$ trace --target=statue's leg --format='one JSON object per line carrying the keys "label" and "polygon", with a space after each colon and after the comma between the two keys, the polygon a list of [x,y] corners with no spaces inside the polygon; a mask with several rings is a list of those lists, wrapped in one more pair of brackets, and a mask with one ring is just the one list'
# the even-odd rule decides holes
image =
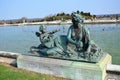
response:
{"label": "statue's leg", "polygon": [[67,50],[70,56],[73,57],[78,57],[78,52],[75,51],[76,47],[74,46],[67,45]]}
{"label": "statue's leg", "polygon": [[30,48],[30,52],[35,52],[39,51],[38,47],[33,46]]}
{"label": "statue's leg", "polygon": [[63,51],[63,50],[57,47],[56,47],[49,49],[45,52],[49,55],[51,55],[56,57],[57,55],[57,57],[62,55]]}

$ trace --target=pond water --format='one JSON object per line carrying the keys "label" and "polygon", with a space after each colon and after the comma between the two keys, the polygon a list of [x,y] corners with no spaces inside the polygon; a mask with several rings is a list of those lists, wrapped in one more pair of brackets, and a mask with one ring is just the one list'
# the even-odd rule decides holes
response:
{"label": "pond water", "polygon": [[[40,43],[39,38],[36,37],[35,32],[38,31],[39,31],[39,25],[34,25],[36,26],[14,26],[0,27],[0,51],[4,51],[15,52],[20,53],[26,55],[30,55],[29,50],[31,46],[38,46]],[[115,64],[119,64],[120,66],[120,51],[119,53],[120,47],[120,24],[98,24],[96,25],[85,25],[90,31],[91,39],[106,52],[107,52],[112,55],[114,65]],[[56,29],[60,29],[60,31],[54,34],[57,36],[60,35],[66,35],[67,33],[67,31],[69,27],[69,25],[48,25],[47,27],[47,31],[51,31]]]}

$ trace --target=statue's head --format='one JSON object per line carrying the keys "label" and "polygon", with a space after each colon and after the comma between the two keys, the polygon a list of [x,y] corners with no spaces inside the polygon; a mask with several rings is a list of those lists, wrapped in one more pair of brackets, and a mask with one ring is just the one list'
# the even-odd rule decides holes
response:
{"label": "statue's head", "polygon": [[74,23],[78,22],[76,23],[83,23],[83,19],[80,14],[74,13],[71,14],[72,20],[72,22]]}
{"label": "statue's head", "polygon": [[46,32],[46,26],[42,25],[39,27],[39,31],[44,32]]}

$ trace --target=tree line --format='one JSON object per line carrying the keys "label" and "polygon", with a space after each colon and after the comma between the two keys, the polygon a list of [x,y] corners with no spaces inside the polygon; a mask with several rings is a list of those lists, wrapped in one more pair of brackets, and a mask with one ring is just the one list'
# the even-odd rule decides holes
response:
{"label": "tree line", "polygon": [[[71,14],[73,13],[67,14],[69,13],[60,12],[62,13],[59,13],[52,15],[47,16],[43,18],[29,19],[25,17],[20,18],[22,19],[8,20],[0,20],[0,24],[4,24],[5,23],[10,24],[23,23],[30,22],[28,23],[32,22],[36,22],[49,21],[61,20],[65,21],[66,20],[70,20],[71,18]],[[90,12],[85,12],[77,10],[78,11],[73,12],[76,13],[77,13],[81,15],[85,20],[90,19],[96,18],[95,17],[95,15],[91,15]]]}
{"label": "tree line", "polygon": [[[63,12],[62,13],[58,13],[54,15],[48,16],[42,19],[42,21],[48,21],[61,20],[67,20],[71,19],[71,15],[72,13],[71,14],[67,14]],[[74,13],[80,14],[85,20],[92,19],[93,19],[97,16],[94,15],[91,15],[90,12],[85,12],[81,11],[81,13],[78,9],[76,12],[72,12]]]}

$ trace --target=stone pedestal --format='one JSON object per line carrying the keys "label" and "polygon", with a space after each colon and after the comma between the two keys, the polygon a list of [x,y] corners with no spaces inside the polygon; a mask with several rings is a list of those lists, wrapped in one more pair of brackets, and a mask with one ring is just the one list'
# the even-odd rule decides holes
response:
{"label": "stone pedestal", "polygon": [[108,54],[106,54],[98,63],[94,63],[80,62],[75,61],[63,60],[50,58],[38,57],[28,56],[24,56],[22,55],[17,58],[18,69],[19,68],[21,68],[37,72],[45,74],[48,74],[61,77],[68,78],[75,80],[105,80],[106,74],[106,68],[107,64],[111,64],[111,56]]}

